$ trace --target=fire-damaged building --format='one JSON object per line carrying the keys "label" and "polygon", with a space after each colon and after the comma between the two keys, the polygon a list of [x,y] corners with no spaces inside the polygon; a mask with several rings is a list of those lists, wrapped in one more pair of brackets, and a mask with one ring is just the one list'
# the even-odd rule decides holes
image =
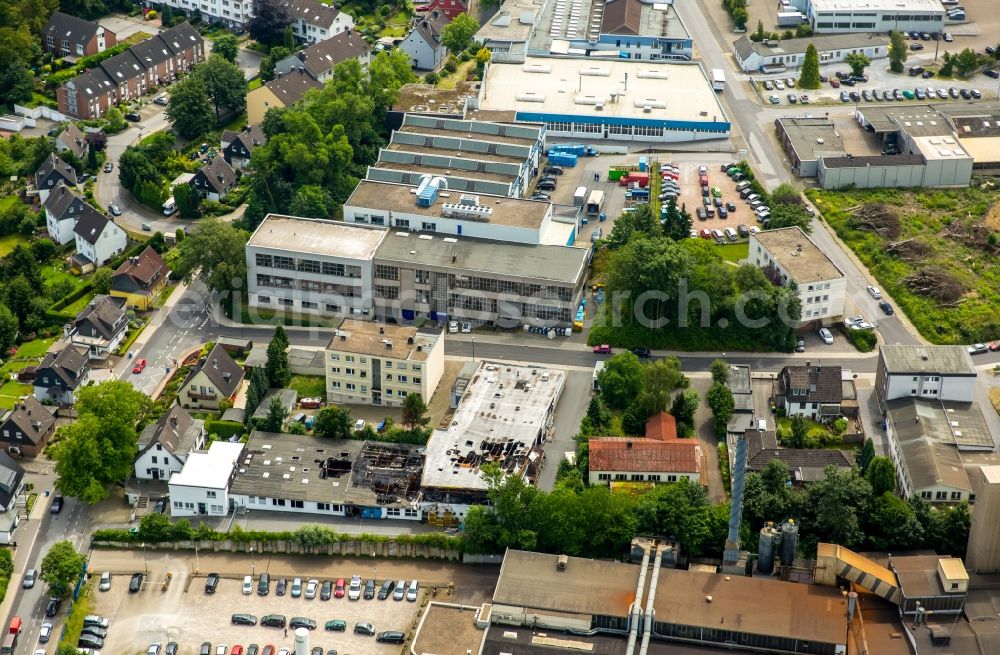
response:
{"label": "fire-damaged building", "polygon": [[251,435],[241,456],[230,487],[230,501],[235,507],[247,510],[283,511],[336,516],[356,516],[373,519],[393,518],[415,520],[422,518],[418,502],[420,479],[424,461],[423,447],[413,445],[354,440],[319,440],[312,436],[255,431]]}
{"label": "fire-damaged building", "polygon": [[470,506],[487,503],[488,483],[483,470],[484,465],[495,465],[503,475],[516,475],[534,483],[542,464],[544,455],[541,445],[548,435],[554,411],[564,387],[565,375],[563,371],[535,366],[516,366],[484,361],[468,380],[448,428],[434,430],[426,446],[426,459],[421,479],[421,506],[429,523],[447,525],[461,522]]}

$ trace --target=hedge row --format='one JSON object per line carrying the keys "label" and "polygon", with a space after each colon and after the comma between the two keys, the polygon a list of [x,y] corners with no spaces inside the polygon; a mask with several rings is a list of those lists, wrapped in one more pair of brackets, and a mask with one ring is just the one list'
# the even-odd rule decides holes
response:
{"label": "hedge row", "polygon": [[205,427],[206,434],[215,435],[221,439],[227,439],[236,435],[242,435],[244,431],[244,425],[240,422],[216,420],[205,420]]}
{"label": "hedge row", "polygon": [[5,598],[6,592],[14,569],[13,560],[13,555],[11,549],[2,549],[0,552],[0,603]]}
{"label": "hedge row", "polygon": [[94,285],[91,283],[86,283],[78,289],[55,302],[50,308],[51,311],[57,312],[94,291]]}

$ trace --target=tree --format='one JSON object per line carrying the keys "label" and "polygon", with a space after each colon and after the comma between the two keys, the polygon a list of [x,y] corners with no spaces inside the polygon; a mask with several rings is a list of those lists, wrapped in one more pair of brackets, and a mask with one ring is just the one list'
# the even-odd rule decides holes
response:
{"label": "tree", "polygon": [[451,52],[455,54],[463,52],[471,45],[474,36],[479,29],[479,25],[475,18],[466,13],[460,13],[448,24],[442,29],[441,40],[442,44]]}
{"label": "tree", "polygon": [[865,508],[867,499],[871,498],[871,486],[859,474],[856,469],[840,471],[835,466],[830,466],[825,469],[825,479],[812,483],[808,488],[806,494],[806,506],[814,512],[812,531],[819,540],[855,548],[864,537],[861,527],[859,511]]}
{"label": "tree", "polygon": [[162,6],[160,18],[161,18],[161,26],[165,28],[167,27],[171,27],[173,22],[173,10],[171,6],[165,3]]}
{"label": "tree", "polygon": [[713,382],[717,384],[725,384],[728,382],[730,371],[730,367],[726,361],[722,359],[715,359],[710,366],[710,371]]}
{"label": "tree", "polygon": [[791,427],[791,437],[790,442],[792,448],[805,448],[806,446],[809,428],[809,424],[802,415],[797,415],[792,418]]}
{"label": "tree", "polygon": [[87,559],[85,555],[78,553],[71,542],[66,539],[53,544],[43,559],[40,568],[40,577],[48,585],[50,594],[55,597],[64,598],[68,596],[72,590],[75,582],[82,576]]}
{"label": "tree", "polygon": [[674,198],[670,198],[668,201],[663,222],[663,232],[666,237],[676,241],[681,241],[690,237],[691,225],[691,219],[687,212],[679,209]]}
{"label": "tree", "polygon": [[191,74],[175,83],[169,97],[166,113],[175,133],[184,138],[194,138],[211,129],[213,125],[212,114],[213,105],[206,86],[201,76],[197,74]]}
{"label": "tree", "polygon": [[979,56],[976,52],[969,48],[965,48],[954,58],[954,67],[959,76],[963,77],[967,77],[977,70],[980,65]]}
{"label": "tree", "polygon": [[669,413],[674,416],[678,424],[678,431],[682,433],[681,424],[685,425],[684,430],[688,431],[694,426],[693,419],[700,401],[699,396],[697,391],[692,389],[685,389],[675,396]]}
{"label": "tree", "polygon": [[277,396],[271,398],[267,414],[264,420],[260,423],[259,428],[263,431],[276,433],[281,432],[284,422],[288,417],[288,411]]}
{"label": "tree", "polygon": [[220,122],[222,110],[229,110],[237,114],[241,113],[246,107],[246,92],[247,86],[245,77],[241,69],[236,65],[222,56],[213,54],[204,62],[195,68],[194,76],[202,80],[208,97],[215,109],[216,121]]}
{"label": "tree", "polygon": [[284,28],[282,35],[282,43],[284,48],[291,50],[295,50],[295,35],[292,27],[293,26],[289,25]]}
{"label": "tree", "polygon": [[265,371],[268,379],[269,387],[276,388],[283,388],[287,385],[291,378],[291,373],[289,367],[287,349],[287,344],[283,344],[280,340],[272,339],[267,349],[267,359],[265,367]]}
{"label": "tree", "polygon": [[271,48],[269,54],[262,59],[259,70],[259,77],[264,83],[275,78],[275,65],[290,54],[291,50],[282,46],[276,46]]}
{"label": "tree", "polygon": [[105,294],[109,293],[112,279],[112,270],[108,267],[101,267],[96,270],[90,282],[93,284],[95,292],[99,294]]}
{"label": "tree", "polygon": [[253,0],[251,17],[247,24],[247,27],[251,37],[266,46],[273,46],[279,44],[283,41],[285,28],[291,25],[291,20],[285,8],[285,4],[277,0]]}
{"label": "tree", "polygon": [[232,310],[235,291],[244,285],[247,276],[244,250],[249,234],[217,219],[204,219],[199,222],[198,230],[178,244],[176,256],[173,261],[173,271],[179,277],[189,281],[195,272],[199,271],[200,276],[209,288],[219,293],[228,309]]}
{"label": "tree", "polygon": [[287,334],[283,326],[279,324],[275,328],[275,330],[272,336],[272,341],[281,345],[282,348],[287,349],[290,344]]}
{"label": "tree", "polygon": [[872,439],[870,438],[866,438],[858,457],[858,466],[862,472],[866,472],[867,468],[876,456],[875,448]]}
{"label": "tree", "polygon": [[778,185],[770,194],[770,199],[773,204],[802,205],[803,201],[802,196],[798,189],[786,182]]}
{"label": "tree", "polygon": [[636,355],[627,352],[616,354],[607,360],[604,367],[598,375],[598,381],[603,399],[611,408],[620,409],[626,408],[643,389],[643,376],[642,365]]}
{"label": "tree", "polygon": [[811,228],[812,216],[803,204],[784,204],[772,203],[770,218],[767,223],[767,229],[771,230],[795,226],[800,227],[805,233],[811,233]]}
{"label": "tree", "polygon": [[320,410],[317,414],[313,430],[314,435],[331,439],[347,439],[351,437],[351,418],[349,410],[333,405],[328,405]]}
{"label": "tree", "polygon": [[723,439],[726,435],[728,422],[733,414],[735,407],[735,403],[733,395],[730,389],[724,384],[716,382],[710,388],[706,395],[706,400],[713,414],[716,435]]}
{"label": "tree", "polygon": [[261,366],[257,366],[251,371],[245,408],[245,414],[247,422],[256,411],[268,388],[266,375],[264,370]]}
{"label": "tree", "polygon": [[763,41],[767,36],[763,25],[762,20],[758,20],[758,23],[755,32],[751,36],[751,40],[758,42]]}
{"label": "tree", "polygon": [[907,44],[902,33],[898,31],[890,31],[889,35],[890,39],[889,52],[890,70],[895,73],[902,73],[908,54]]}
{"label": "tree", "polygon": [[630,242],[639,235],[658,236],[663,233],[663,229],[660,225],[658,218],[654,216],[648,204],[639,204],[632,211],[622,213],[616,221],[606,240],[607,245],[611,249],[620,248]]}
{"label": "tree", "polygon": [[895,469],[892,460],[886,457],[880,456],[875,456],[865,470],[865,478],[872,487],[873,495],[877,497],[881,496],[885,493],[895,493],[896,488]]}
{"label": "tree", "polygon": [[641,534],[653,534],[678,537],[683,550],[691,556],[701,556],[710,540],[710,533],[708,521],[710,507],[706,492],[698,485],[683,478],[676,483],[659,485],[641,497],[637,510],[638,520],[638,529]]}
{"label": "tree", "polygon": [[612,417],[610,413],[602,400],[600,395],[596,395],[591,398],[585,418],[589,420],[589,425],[593,434],[600,434],[606,431],[610,428]]}
{"label": "tree", "polygon": [[643,393],[641,399],[646,408],[647,416],[666,410],[671,400],[671,395],[674,390],[684,385],[686,381],[681,369],[680,361],[674,356],[653,361],[643,366]]}
{"label": "tree", "polygon": [[847,54],[844,58],[845,63],[851,68],[853,76],[860,76],[864,74],[864,70],[871,64],[871,59],[867,56],[860,52],[853,52]]}
{"label": "tree", "polygon": [[26,103],[31,100],[34,89],[34,79],[31,71],[23,61],[15,61],[0,71],[0,95],[7,104]]}
{"label": "tree", "polygon": [[426,427],[429,421],[427,414],[427,407],[423,399],[419,393],[408,393],[404,400],[402,410],[402,421],[411,431],[419,428]]}
{"label": "tree", "polygon": [[19,323],[17,318],[6,305],[0,304],[0,352],[5,353],[15,344],[19,331]]}
{"label": "tree", "polygon": [[132,190],[138,180],[152,180],[159,179],[159,174],[155,166],[144,151],[136,147],[127,147],[119,159],[118,165],[119,179],[122,187]]}
{"label": "tree", "polygon": [[818,89],[820,85],[819,58],[817,50],[813,43],[808,44],[798,82],[799,88],[812,89]]}
{"label": "tree", "polygon": [[172,188],[172,194],[181,217],[186,218],[197,218],[199,215],[199,208],[201,197],[197,190],[189,184],[184,183],[176,185]]}
{"label": "tree", "polygon": [[288,210],[292,215],[313,218],[327,218],[332,214],[336,204],[327,192],[319,185],[304,185],[295,192]]}
{"label": "tree", "polygon": [[227,61],[235,64],[239,51],[239,40],[237,36],[229,32],[225,32],[216,36],[211,49],[211,54],[218,54]]}
{"label": "tree", "polygon": [[86,169],[91,173],[96,173],[99,165],[97,154],[97,149],[93,147],[87,148],[87,160]]}
{"label": "tree", "polygon": [[920,546],[924,536],[922,527],[912,507],[905,501],[897,496],[891,491],[875,496],[868,517],[868,527],[867,531],[872,547],[878,550],[909,550]]}

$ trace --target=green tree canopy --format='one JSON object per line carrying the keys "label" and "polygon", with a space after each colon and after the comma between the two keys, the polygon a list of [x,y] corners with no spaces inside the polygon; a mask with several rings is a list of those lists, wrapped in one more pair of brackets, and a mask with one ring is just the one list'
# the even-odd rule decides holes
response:
{"label": "green tree canopy", "polygon": [[479,25],[478,21],[467,13],[460,13],[449,23],[442,29],[441,40],[442,44],[452,53],[460,53],[467,49],[472,43],[474,36],[479,29]]}
{"label": "green tree canopy", "polygon": [[813,43],[808,44],[798,82],[798,87],[806,89],[818,89],[820,85],[819,58],[817,50]]}
{"label": "green tree canopy", "polygon": [[423,399],[419,393],[409,393],[404,399],[402,410],[402,422],[411,430],[424,427],[428,424],[427,407]]}
{"label": "green tree canopy", "polygon": [[265,367],[265,371],[268,379],[269,386],[273,388],[283,388],[287,385],[291,378],[291,374],[289,366],[287,349],[288,345],[279,338],[272,338],[267,349],[267,358]]}
{"label": "green tree canopy", "polygon": [[211,54],[218,54],[230,63],[235,63],[239,52],[239,40],[237,36],[231,33],[225,32],[215,36],[212,45]]}
{"label": "green tree canopy", "polygon": [[253,0],[251,17],[247,24],[250,37],[266,46],[274,46],[283,42],[286,28],[290,26],[292,20],[286,9],[286,5],[278,0]]}
{"label": "green tree canopy", "polygon": [[724,384],[717,382],[711,386],[706,395],[706,399],[713,414],[716,435],[721,438],[725,438],[727,431],[727,426],[735,408],[735,404],[733,395],[730,389]]}
{"label": "green tree canopy", "polygon": [[890,63],[890,70],[895,73],[902,73],[904,69],[904,64],[908,55],[907,45],[904,35],[898,31],[890,31],[889,59]]}
{"label": "green tree canopy", "polygon": [[206,94],[214,107],[217,122],[221,120],[222,111],[227,110],[237,114],[243,112],[246,106],[247,83],[243,71],[236,65],[221,55],[212,54],[205,62],[198,65],[194,70],[194,75],[203,81]]}
{"label": "green tree canopy", "polygon": [[316,218],[327,218],[332,214],[336,204],[331,196],[321,185],[302,185],[293,195],[289,210],[293,215],[298,216]]}
{"label": "green tree canopy", "polygon": [[865,478],[871,486],[875,497],[879,497],[886,493],[895,493],[896,489],[895,468],[892,460],[887,457],[881,456],[875,456],[865,469]]}
{"label": "green tree canopy", "polygon": [[288,417],[288,411],[277,396],[273,396],[269,404],[267,415],[259,425],[259,429],[267,432],[280,433],[285,421]]}
{"label": "green tree canopy", "polygon": [[0,304],[0,351],[5,353],[15,344],[19,331],[19,323],[17,318],[6,305]]}
{"label": "green tree canopy", "polygon": [[633,353],[618,353],[607,360],[604,367],[598,375],[598,381],[604,401],[612,408],[621,409],[627,407],[643,388],[643,367],[639,360]]}
{"label": "green tree canopy", "polygon": [[40,577],[48,586],[50,594],[55,597],[62,598],[69,596],[77,579],[82,575],[86,561],[86,556],[77,552],[72,543],[66,539],[55,543],[46,554],[40,565]]}
{"label": "green tree canopy", "polygon": [[724,359],[715,359],[710,366],[710,371],[713,382],[719,384],[726,384],[728,381],[730,373],[730,366]]}
{"label": "green tree canopy", "polygon": [[864,70],[871,64],[871,59],[867,56],[860,52],[853,52],[847,54],[844,58],[845,63],[851,68],[853,74],[859,76],[864,74]]}
{"label": "green tree canopy", "polygon": [[169,97],[166,115],[171,122],[173,130],[181,137],[194,138],[211,129],[214,123],[213,116],[213,105],[204,81],[201,75],[191,74],[175,83]]}
{"label": "green tree canopy", "polygon": [[351,437],[351,416],[348,409],[333,405],[324,406],[318,413],[313,428],[314,435],[331,439],[347,439]]}
{"label": "green tree canopy", "polygon": [[94,273],[91,282],[94,286],[94,290],[99,294],[105,294],[109,293],[112,279],[112,270],[108,267],[99,267]]}
{"label": "green tree canopy", "polygon": [[189,280],[196,271],[209,288],[218,292],[227,306],[231,307],[233,293],[245,285],[247,275],[244,250],[249,234],[217,219],[204,219],[199,222],[198,230],[179,244],[172,262],[172,269],[177,276]]}
{"label": "green tree canopy", "polygon": [[697,391],[693,389],[686,389],[675,395],[670,411],[670,414],[674,416],[678,424],[678,433],[689,432],[694,424],[694,416],[699,404],[700,399]]}

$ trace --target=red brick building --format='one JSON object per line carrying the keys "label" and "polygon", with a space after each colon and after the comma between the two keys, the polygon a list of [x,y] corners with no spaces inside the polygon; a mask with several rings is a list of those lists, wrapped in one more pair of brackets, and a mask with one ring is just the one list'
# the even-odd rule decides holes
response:
{"label": "red brick building", "polygon": [[45,51],[71,61],[81,57],[95,55],[117,45],[117,38],[114,32],[96,23],[58,11],[55,11],[42,32],[42,46]]}

